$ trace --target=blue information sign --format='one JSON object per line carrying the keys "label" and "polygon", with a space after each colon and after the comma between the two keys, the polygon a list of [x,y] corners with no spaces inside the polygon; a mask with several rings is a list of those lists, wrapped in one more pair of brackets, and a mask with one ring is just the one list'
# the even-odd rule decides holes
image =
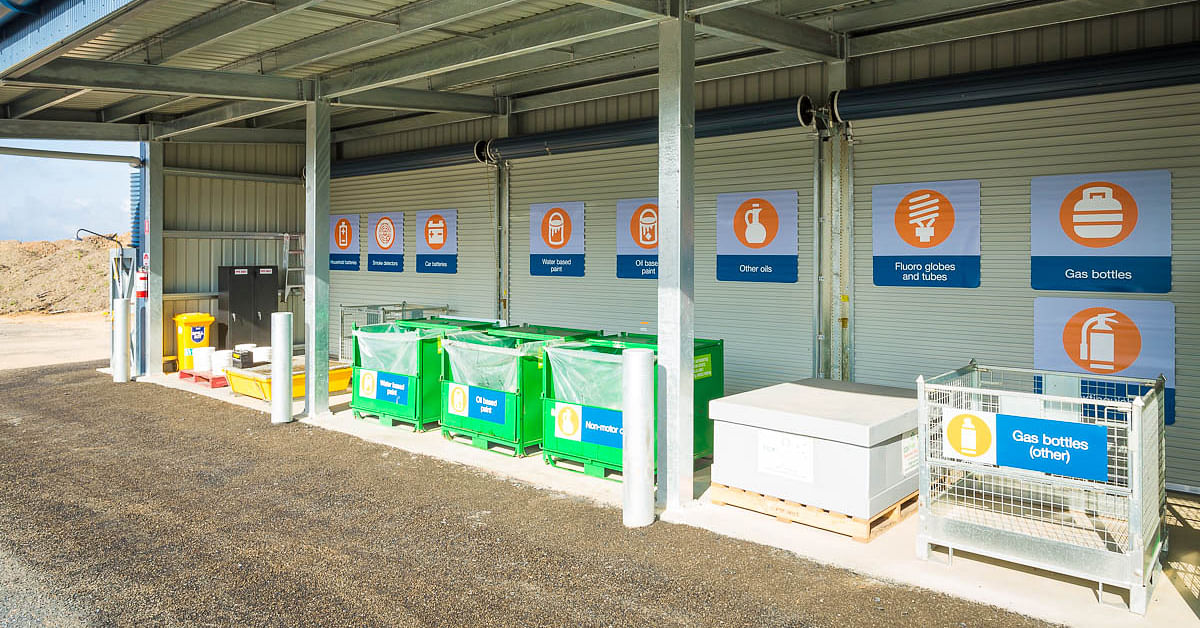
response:
{"label": "blue information sign", "polygon": [[980,183],[976,180],[955,180],[949,181],[892,184],[872,186],[873,283],[878,286],[910,286],[976,288],[980,285]]}
{"label": "blue information sign", "polygon": [[585,275],[585,208],[582,202],[534,203],[530,208],[530,274],[534,276],[564,276],[581,277]]}
{"label": "blue information sign", "polygon": [[720,194],[717,199],[717,280],[725,281],[795,283],[798,279],[798,213],[797,192],[792,190]]}
{"label": "blue information sign", "polygon": [[457,270],[458,247],[457,238],[457,209],[416,211],[417,230],[416,245],[416,272],[421,273],[455,274]]}
{"label": "blue information sign", "polygon": [[996,418],[997,438],[996,463],[1003,467],[1013,467],[1057,475],[1099,481],[1108,481],[1107,428],[1103,426],[1002,414],[997,414]]}
{"label": "blue information sign", "polygon": [[647,279],[656,279],[658,267],[658,218],[659,212],[656,198],[642,198],[617,200],[616,211],[616,242],[617,264],[616,273],[618,278]]}

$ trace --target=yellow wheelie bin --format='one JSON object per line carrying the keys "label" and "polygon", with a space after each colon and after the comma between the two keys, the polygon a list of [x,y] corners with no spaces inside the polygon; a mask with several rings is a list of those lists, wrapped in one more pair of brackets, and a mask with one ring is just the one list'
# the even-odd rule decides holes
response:
{"label": "yellow wheelie bin", "polygon": [[214,317],[206,313],[179,313],[174,318],[176,329],[176,349],[180,371],[193,368],[193,352],[195,348],[208,347],[210,338],[210,327],[214,321]]}

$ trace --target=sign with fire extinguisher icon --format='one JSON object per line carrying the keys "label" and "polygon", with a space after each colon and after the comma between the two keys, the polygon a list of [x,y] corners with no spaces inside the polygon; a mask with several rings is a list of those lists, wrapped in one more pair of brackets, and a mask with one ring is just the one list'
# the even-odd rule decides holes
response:
{"label": "sign with fire extinguisher icon", "polygon": [[[1034,368],[1041,370],[1149,379],[1165,378],[1166,424],[1174,423],[1175,377],[1175,306],[1169,301],[1120,299],[1110,298],[1086,299],[1040,297],[1034,301]],[[1123,399],[1142,391],[1110,390],[1112,383],[1096,382],[1095,391],[1081,391],[1104,398]]]}
{"label": "sign with fire extinguisher icon", "polygon": [[1166,293],[1171,290],[1171,176],[1168,170],[1141,171],[1036,177],[1031,180],[1031,288],[1042,290]]}
{"label": "sign with fire extinguisher icon", "polygon": [[330,241],[329,264],[329,270],[358,271],[360,260],[360,244],[358,236],[359,214],[330,215]]}
{"label": "sign with fire extinguisher icon", "polygon": [[976,180],[945,181],[878,185],[872,187],[873,283],[877,286],[906,286],[976,288],[980,286],[980,182]]}

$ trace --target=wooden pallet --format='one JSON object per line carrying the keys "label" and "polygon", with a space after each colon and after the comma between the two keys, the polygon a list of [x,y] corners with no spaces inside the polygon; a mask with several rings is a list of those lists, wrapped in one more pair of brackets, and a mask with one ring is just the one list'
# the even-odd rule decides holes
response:
{"label": "wooden pallet", "polygon": [[772,516],[780,521],[788,523],[800,523],[846,535],[860,542],[867,542],[917,510],[918,491],[911,494],[869,519],[854,517],[840,513],[720,484],[712,483],[709,493],[711,502],[717,505],[732,505]]}
{"label": "wooden pallet", "polygon": [[228,386],[228,382],[224,373],[217,373],[213,372],[199,371],[192,369],[186,369],[179,372],[180,379],[189,380],[197,384],[213,388],[220,388]]}

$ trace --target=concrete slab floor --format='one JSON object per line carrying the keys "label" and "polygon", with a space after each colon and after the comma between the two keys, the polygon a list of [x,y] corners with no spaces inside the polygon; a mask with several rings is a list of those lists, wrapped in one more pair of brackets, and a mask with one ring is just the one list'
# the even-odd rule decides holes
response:
{"label": "concrete slab floor", "polygon": [[[1200,496],[1169,494],[1167,520],[1170,530],[1170,552],[1145,618],[1124,610],[1124,591],[1120,598],[1106,590],[1105,604],[1098,603],[1095,583],[958,552],[951,564],[943,551],[927,562],[915,558],[916,516],[911,516],[867,544],[806,525],[782,523],[774,518],[734,507],[712,505],[704,494],[693,507],[662,514],[663,520],[705,529],[716,533],[789,551],[799,556],[888,581],[926,588],[1063,624],[1082,627],[1135,626],[1171,627],[1200,626]],[[621,484],[549,467],[537,456],[513,458],[447,441],[436,431],[421,433],[354,419],[348,406],[350,394],[331,396],[331,415],[301,419],[307,423],[402,450],[480,469],[496,476],[618,508],[621,503]],[[139,381],[183,390],[269,413],[268,402],[233,394],[228,388],[209,389],[184,381],[173,374]],[[697,494],[708,487],[707,468],[697,473]],[[298,415],[303,409],[302,400],[293,405]]]}

